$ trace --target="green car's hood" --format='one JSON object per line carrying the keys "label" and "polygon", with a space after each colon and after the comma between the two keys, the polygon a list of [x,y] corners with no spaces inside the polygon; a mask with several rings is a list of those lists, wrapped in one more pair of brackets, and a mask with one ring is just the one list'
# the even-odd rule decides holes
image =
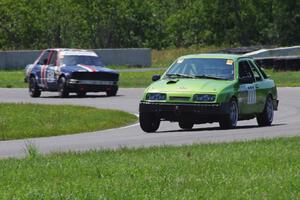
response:
{"label": "green car's hood", "polygon": [[149,92],[156,92],[171,93],[175,92],[186,93],[218,93],[228,86],[233,85],[234,81],[223,80],[203,79],[197,79],[182,78],[178,79],[162,79],[158,81],[153,83],[148,87],[146,91]]}

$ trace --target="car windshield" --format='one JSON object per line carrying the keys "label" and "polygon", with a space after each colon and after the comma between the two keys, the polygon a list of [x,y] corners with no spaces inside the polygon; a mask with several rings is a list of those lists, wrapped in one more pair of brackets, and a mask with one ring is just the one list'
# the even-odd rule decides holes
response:
{"label": "car windshield", "polygon": [[104,64],[100,61],[99,57],[94,56],[90,56],[74,55],[67,55],[62,58],[61,63],[67,65],[71,66],[73,65],[82,64],[87,65],[100,66],[104,66]]}
{"label": "car windshield", "polygon": [[166,73],[166,77],[171,78],[175,77],[178,78],[207,78],[214,79],[229,80],[233,80],[234,78],[234,64],[233,60],[229,59],[202,58],[181,58],[176,61]]}

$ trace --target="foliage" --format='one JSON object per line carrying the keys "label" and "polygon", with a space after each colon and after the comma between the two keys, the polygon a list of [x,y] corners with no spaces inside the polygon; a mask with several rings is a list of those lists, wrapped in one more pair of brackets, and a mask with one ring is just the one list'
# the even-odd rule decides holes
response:
{"label": "foliage", "polygon": [[192,46],[188,48],[173,48],[158,50],[152,50],[151,55],[152,53],[152,67],[167,67],[171,65],[177,58],[184,55],[193,54],[207,53],[211,52],[215,52],[221,49],[221,47],[210,46],[204,47],[194,46]]}
{"label": "foliage", "polygon": [[296,0],[283,1],[279,0],[185,0],[171,0],[167,1],[153,0],[74,0],[0,0],[0,49],[40,49],[52,47],[97,48],[132,47],[150,47],[156,49],[172,47],[187,47],[193,45],[203,46],[210,45],[224,45],[228,46],[265,44],[274,45],[292,45],[300,43],[300,1]]}

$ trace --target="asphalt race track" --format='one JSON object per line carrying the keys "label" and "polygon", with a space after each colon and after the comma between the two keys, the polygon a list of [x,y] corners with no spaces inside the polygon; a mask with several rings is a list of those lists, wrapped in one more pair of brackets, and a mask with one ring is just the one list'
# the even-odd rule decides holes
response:
{"label": "asphalt race track", "polygon": [[[255,120],[244,121],[238,122],[238,128],[231,130],[223,130],[219,129],[218,123],[197,125],[190,131],[183,131],[178,127],[177,123],[162,122],[158,132],[149,134],[143,132],[137,124],[126,127],[96,132],[71,135],[7,141],[0,141],[0,157],[10,157],[14,156],[19,157],[26,155],[26,145],[31,144],[35,145],[41,153],[57,152],[62,151],[82,151],[92,149],[110,148],[113,149],[120,147],[145,147],[157,145],[178,145],[198,143],[225,142],[257,139],[260,138],[267,138],[300,135],[300,88],[279,88],[279,111],[275,112],[274,124],[270,127],[258,127]],[[123,110],[134,114],[138,114],[138,104],[140,96],[142,95],[143,89],[120,89],[117,97],[107,97],[103,94],[99,93],[90,94],[85,98],[78,98],[74,95],[66,99],[62,99],[58,98],[56,93],[42,93],[41,98],[30,98],[27,93],[27,89],[0,89],[0,102],[16,102],[48,104],[68,104],[90,106],[100,108],[107,108]]]}

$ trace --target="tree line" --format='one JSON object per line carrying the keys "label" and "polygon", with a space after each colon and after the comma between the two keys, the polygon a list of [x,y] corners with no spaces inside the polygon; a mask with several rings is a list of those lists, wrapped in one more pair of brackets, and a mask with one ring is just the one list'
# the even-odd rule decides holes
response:
{"label": "tree line", "polygon": [[209,45],[238,46],[258,45],[294,45],[300,43],[300,0],[169,0],[165,1],[157,0],[17,0],[0,0],[0,49],[4,50],[13,49],[40,49],[52,47],[95,48],[115,48],[138,47],[148,47],[156,49],[182,47],[188,47],[192,45],[204,46]]}

